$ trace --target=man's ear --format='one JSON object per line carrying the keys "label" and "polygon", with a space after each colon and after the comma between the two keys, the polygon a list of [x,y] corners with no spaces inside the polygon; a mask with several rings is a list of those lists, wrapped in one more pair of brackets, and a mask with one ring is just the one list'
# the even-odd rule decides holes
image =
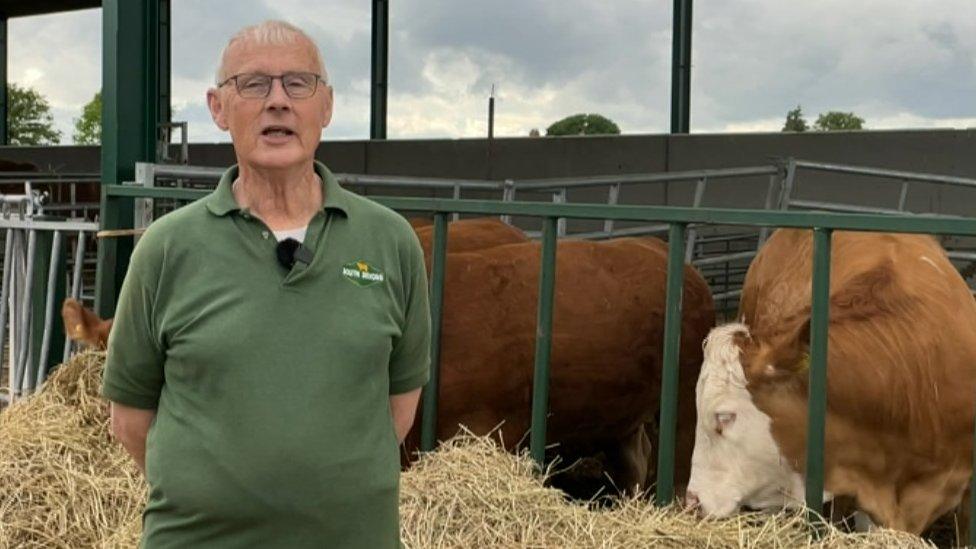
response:
{"label": "man's ear", "polygon": [[223,131],[228,131],[229,126],[226,120],[226,111],[218,90],[215,88],[210,88],[207,92],[207,103],[214,123]]}
{"label": "man's ear", "polygon": [[325,109],[322,126],[324,128],[328,127],[331,122],[333,113],[334,99],[333,87],[325,84],[325,99],[327,102]]}

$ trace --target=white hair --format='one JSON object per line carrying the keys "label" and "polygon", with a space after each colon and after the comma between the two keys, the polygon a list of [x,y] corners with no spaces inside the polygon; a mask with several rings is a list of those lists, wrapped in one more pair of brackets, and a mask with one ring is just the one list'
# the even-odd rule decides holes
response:
{"label": "white hair", "polygon": [[279,20],[267,20],[257,24],[245,27],[232,36],[221,52],[218,61],[218,69],[216,75],[216,83],[220,83],[227,77],[225,69],[227,51],[237,42],[245,42],[257,45],[290,45],[300,42],[307,42],[311,48],[322,79],[327,85],[328,77],[322,58],[320,50],[314,40],[299,28],[287,22]]}

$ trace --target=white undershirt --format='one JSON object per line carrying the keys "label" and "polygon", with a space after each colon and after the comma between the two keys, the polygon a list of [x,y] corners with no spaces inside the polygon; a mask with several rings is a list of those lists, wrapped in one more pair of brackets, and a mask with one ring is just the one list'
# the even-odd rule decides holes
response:
{"label": "white undershirt", "polygon": [[280,242],[288,238],[291,238],[299,242],[303,242],[307,231],[308,226],[293,229],[276,231],[272,231],[279,242]]}

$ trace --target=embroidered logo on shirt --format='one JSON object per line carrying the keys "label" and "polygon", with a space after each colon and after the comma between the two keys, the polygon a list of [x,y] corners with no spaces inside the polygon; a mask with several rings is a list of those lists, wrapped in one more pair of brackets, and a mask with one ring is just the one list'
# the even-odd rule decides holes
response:
{"label": "embroidered logo on shirt", "polygon": [[385,281],[385,276],[383,272],[374,266],[362,260],[358,260],[347,263],[342,266],[342,275],[355,284],[361,287],[368,287]]}

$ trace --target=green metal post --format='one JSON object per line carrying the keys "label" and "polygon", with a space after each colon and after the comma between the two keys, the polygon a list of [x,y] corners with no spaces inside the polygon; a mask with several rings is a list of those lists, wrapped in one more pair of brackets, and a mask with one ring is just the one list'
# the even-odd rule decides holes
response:
{"label": "green metal post", "polygon": [[831,229],[814,228],[814,236],[812,286],[812,306],[810,332],[810,354],[808,411],[805,496],[810,522],[817,522],[823,509],[825,422],[827,395],[827,362],[828,342]]}
{"label": "green metal post", "polygon": [[447,241],[447,213],[437,212],[434,217],[434,231],[432,247],[430,296],[431,318],[431,367],[430,378],[423,391],[421,442],[421,451],[432,451],[436,443],[439,382],[440,348]]}
{"label": "green metal post", "polygon": [[550,376],[550,359],[552,332],[552,313],[553,309],[556,271],[557,217],[544,218],[538,303],[536,340],[530,439],[530,454],[540,468],[544,467]]}
{"label": "green metal post", "polygon": [[8,130],[9,126],[8,113],[9,113],[7,88],[8,80],[8,18],[4,15],[0,15],[0,145],[5,145],[9,144],[9,139]]}
{"label": "green metal post", "polygon": [[672,60],[671,120],[671,133],[688,133],[690,129],[690,90],[691,68],[692,12],[692,0],[673,0]]}
{"label": "green metal post", "polygon": [[[52,257],[54,231],[40,230],[36,232],[36,240],[31,301],[31,335],[30,339],[31,361],[27,366],[25,376],[36,381],[35,377],[41,357],[42,342],[45,323],[49,273]],[[53,258],[57,263],[56,268],[58,272],[55,281],[53,301],[57,305],[53,313],[57,315],[65,296],[65,247],[62,246],[57,257]],[[63,350],[60,345],[51,344],[44,369],[48,373],[62,361]],[[65,337],[62,323],[59,316],[51,324],[50,342],[63,342]],[[38,221],[49,219],[44,216],[37,216]]]}
{"label": "green metal post", "polygon": [[662,388],[660,415],[656,496],[656,503],[660,506],[670,505],[674,496],[674,471],[679,371],[680,332],[681,328],[686,224],[682,223],[672,223],[669,230],[666,302],[663,359]]}
{"label": "green metal post", "polygon": [[157,45],[157,80],[156,84],[157,92],[156,106],[157,112],[156,116],[158,124],[170,122],[172,117],[171,98],[171,0],[158,0],[156,32],[155,41]]}
{"label": "green metal post", "polygon": [[[103,94],[101,168],[101,211],[102,229],[131,228],[133,220],[133,201],[118,198],[110,199],[104,186],[133,180],[135,161],[154,161],[159,109],[159,27],[160,0],[105,0],[102,7],[103,19]],[[127,268],[132,246],[132,238],[114,238],[99,241],[96,289],[96,309],[101,316],[111,316],[114,312],[116,297]]]}
{"label": "green metal post", "polygon": [[387,133],[388,62],[389,0],[373,0],[372,5],[371,91],[371,114],[370,139],[386,139]]}

